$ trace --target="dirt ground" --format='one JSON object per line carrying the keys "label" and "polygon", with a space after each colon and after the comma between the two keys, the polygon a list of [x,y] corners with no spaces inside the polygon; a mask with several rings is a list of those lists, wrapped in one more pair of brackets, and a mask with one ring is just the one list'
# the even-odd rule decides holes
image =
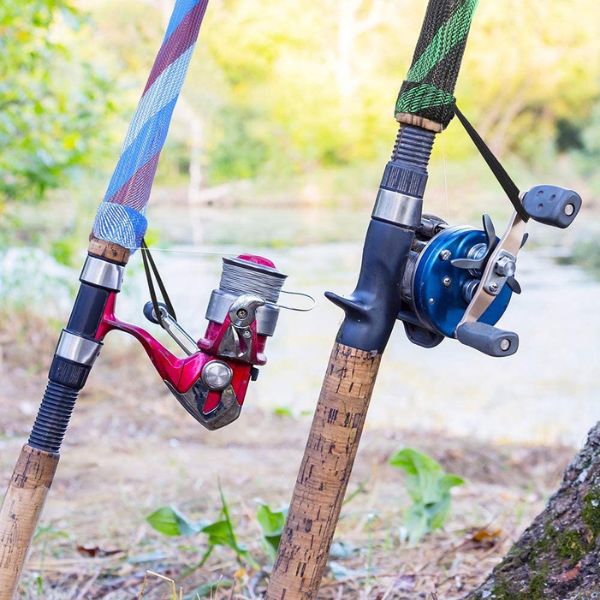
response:
{"label": "dirt ground", "polygon": [[[151,571],[175,581],[184,598],[246,599],[259,598],[270,563],[263,549],[255,516],[258,498],[277,508],[288,503],[310,424],[310,417],[277,416],[253,409],[251,394],[239,421],[219,432],[207,432],[188,416],[164,388],[138,348],[113,342],[103,353],[78,404],[63,448],[61,461],[22,582],[20,599],[128,599],[141,597],[144,578],[148,577],[143,597],[152,600],[172,598],[170,583],[147,572]],[[343,509],[332,560],[319,599],[456,599],[477,586],[542,507],[575,450],[565,447],[493,446],[469,439],[448,437],[439,431],[376,430],[367,426],[349,489],[352,498]],[[0,475],[7,482],[21,445],[25,442],[45,383],[45,370],[56,336],[35,319],[6,321],[0,334],[0,407]],[[386,464],[391,453],[407,445],[434,456],[449,471],[464,476],[467,484],[455,490],[451,514],[444,530],[428,536],[415,548],[402,541],[402,512],[409,504],[401,472]],[[228,548],[217,548],[203,567],[196,567],[206,547],[206,535],[167,539],[150,528],[144,518],[160,506],[173,505],[193,519],[217,519],[220,510],[219,481],[230,507],[238,541],[246,545],[261,568],[242,567]],[[31,357],[25,366],[23,356]]]}

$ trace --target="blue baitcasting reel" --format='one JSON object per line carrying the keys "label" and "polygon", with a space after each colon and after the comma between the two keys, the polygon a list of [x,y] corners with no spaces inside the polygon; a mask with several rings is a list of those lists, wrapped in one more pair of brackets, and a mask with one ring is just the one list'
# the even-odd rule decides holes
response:
{"label": "blue baitcasting reel", "polygon": [[535,187],[521,196],[520,213],[514,212],[501,239],[497,237],[492,221],[488,215],[484,215],[482,230],[469,227],[452,227],[440,218],[430,215],[424,215],[415,236],[401,284],[401,309],[397,317],[403,321],[407,335],[414,344],[429,348],[436,346],[446,338],[455,338],[462,343],[494,357],[508,356],[518,351],[519,339],[516,333],[494,327],[506,310],[514,293],[521,293],[520,285],[515,278],[517,255],[527,240],[526,225],[529,219],[558,228],[566,228],[573,222],[581,207],[581,197],[571,190],[544,185]]}
{"label": "blue baitcasting reel", "polygon": [[[490,218],[486,214],[483,219],[483,230],[465,226],[450,227],[441,219],[431,216],[424,217],[411,251],[402,283],[403,309],[398,317],[404,322],[406,333],[413,343],[429,348],[438,345],[446,337],[453,337],[480,283],[486,262],[499,241]],[[478,321],[491,326],[496,324],[508,307],[513,292],[520,293],[520,286],[514,277],[515,263],[506,262],[507,283]]]}

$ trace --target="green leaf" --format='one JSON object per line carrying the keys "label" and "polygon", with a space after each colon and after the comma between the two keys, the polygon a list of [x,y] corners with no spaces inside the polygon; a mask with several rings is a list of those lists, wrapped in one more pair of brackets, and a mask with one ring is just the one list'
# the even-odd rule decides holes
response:
{"label": "green leaf", "polygon": [[273,408],[273,414],[277,416],[293,418],[293,414],[292,410],[288,407],[282,406],[278,407]]}
{"label": "green leaf", "polygon": [[405,472],[406,489],[414,503],[407,510],[405,516],[405,525],[410,543],[416,543],[427,533],[442,528],[449,514],[451,502],[450,489],[463,484],[464,480],[457,475],[444,473],[440,464],[432,458],[413,449],[405,448],[394,454],[389,460],[390,464],[401,469]]}
{"label": "green leaf", "polygon": [[439,480],[438,484],[440,489],[443,493],[448,492],[451,488],[459,486],[465,483],[464,479],[457,475],[451,474],[446,474]]}
{"label": "green leaf", "polygon": [[205,524],[200,530],[208,536],[208,548],[201,561],[201,565],[205,562],[215,546],[223,546],[228,547],[234,551],[239,562],[245,561],[253,566],[258,566],[256,562],[243,544],[238,543],[229,508],[222,489],[219,483],[219,489],[221,501],[221,513],[222,519],[209,524]]}
{"label": "green leaf", "polygon": [[245,547],[239,544],[238,544],[233,524],[230,513],[229,507],[223,492],[219,481],[219,489],[222,507],[221,511],[224,519],[221,523],[225,524],[221,527],[215,528],[215,531],[223,531],[224,539],[228,540],[226,544],[235,551],[238,556],[238,558],[243,555],[247,555],[247,551]]}
{"label": "green leaf", "polygon": [[278,549],[287,514],[287,509],[277,511],[273,511],[268,505],[261,503],[257,510],[256,517],[261,529],[264,545],[267,552],[273,561]]}
{"label": "green leaf", "polygon": [[413,501],[427,504],[440,500],[440,492],[438,484],[438,480],[443,472],[441,466],[432,458],[409,447],[398,452],[390,458],[390,464],[404,470],[406,474],[406,479],[407,489]]}
{"label": "green leaf", "polygon": [[228,520],[222,520],[209,524],[202,528],[203,533],[207,534],[209,545],[220,546],[227,546],[237,552],[243,552],[245,548],[240,548],[238,545],[230,523]]}
{"label": "green leaf", "polygon": [[428,520],[428,527],[431,532],[442,528],[449,514],[451,503],[451,496],[448,494],[438,502],[428,506],[427,508]]}
{"label": "green leaf", "polygon": [[279,511],[274,511],[266,504],[261,503],[257,511],[256,516],[261,528],[263,534],[271,536],[277,535],[281,535],[284,526],[287,513],[287,508]]}
{"label": "green leaf", "polygon": [[415,544],[429,531],[428,516],[424,506],[420,504],[414,504],[406,511],[404,524],[407,530],[409,542]]}
{"label": "green leaf", "polygon": [[158,509],[146,517],[146,521],[150,524],[152,528],[164,535],[173,537],[178,536],[187,536],[195,534],[202,530],[202,524],[192,522],[175,508],[171,506],[166,506]]}

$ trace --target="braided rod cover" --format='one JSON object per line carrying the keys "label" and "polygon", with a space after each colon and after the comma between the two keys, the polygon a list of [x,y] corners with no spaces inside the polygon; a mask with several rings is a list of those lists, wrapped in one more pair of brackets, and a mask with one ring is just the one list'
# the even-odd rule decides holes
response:
{"label": "braided rod cover", "polygon": [[161,151],[165,142],[174,109],[183,84],[207,5],[209,0],[177,0],[163,41],[152,68],[144,90],[126,136],[123,148],[103,201],[99,206],[92,230],[93,237],[115,244],[133,251],[140,246],[147,227],[145,214]]}
{"label": "braided rod cover", "polygon": [[430,0],[410,70],[400,90],[395,109],[396,117],[400,122],[415,122],[405,118],[411,115],[441,126],[439,130],[445,128],[454,116],[454,91],[466,45],[468,35],[478,0]]}

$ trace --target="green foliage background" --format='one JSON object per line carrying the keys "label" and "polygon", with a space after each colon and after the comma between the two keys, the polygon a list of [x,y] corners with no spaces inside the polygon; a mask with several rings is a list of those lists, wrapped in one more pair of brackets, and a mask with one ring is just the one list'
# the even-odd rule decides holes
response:
{"label": "green foliage background", "polygon": [[[296,177],[310,177],[321,183],[323,173],[343,173],[337,178],[349,181],[347,198],[360,193],[349,173],[385,161],[395,130],[392,115],[396,93],[408,66],[425,9],[425,0],[324,0],[318,3],[299,3],[288,0],[211,0],[172,131],[159,171],[159,185],[184,185],[194,150],[200,155],[203,188],[241,178],[284,187]],[[86,206],[99,201],[168,19],[172,3],[166,0],[4,0],[0,6],[0,211],[44,198],[52,188],[87,190],[74,195],[75,204]],[[594,0],[547,2],[543,0],[506,0],[502,2],[480,2],[457,91],[460,104],[495,149],[503,156],[516,155],[532,168],[548,170],[559,154],[571,154],[575,168],[594,183],[598,150],[598,126],[600,110],[600,9]],[[453,124],[436,151],[451,162],[465,161],[474,153],[467,138]],[[193,121],[197,137],[189,135]]]}
{"label": "green foliage background", "polygon": [[7,202],[23,200],[33,202],[43,198],[48,189],[62,185],[77,173],[75,168],[93,164],[101,139],[103,121],[112,107],[108,97],[109,82],[93,62],[82,57],[81,46],[91,30],[82,14],[70,2],[61,0],[36,0],[25,2],[6,0],[0,4],[0,210]]}

